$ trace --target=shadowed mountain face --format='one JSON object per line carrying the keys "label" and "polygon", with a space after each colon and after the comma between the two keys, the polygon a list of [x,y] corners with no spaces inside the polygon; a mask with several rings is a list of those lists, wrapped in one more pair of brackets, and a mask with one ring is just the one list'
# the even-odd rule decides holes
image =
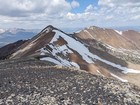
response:
{"label": "shadowed mountain face", "polygon": [[12,43],[18,40],[22,40],[20,39],[24,40],[31,39],[29,38],[34,37],[32,36],[36,34],[40,31],[36,29],[24,29],[14,28],[12,29],[0,29],[0,47],[1,47],[7,44]]}
{"label": "shadowed mountain face", "polygon": [[28,40],[20,40],[14,43],[12,43],[0,48],[0,59],[2,60],[3,59],[7,59],[11,54],[15,52],[17,48],[27,41]]}
{"label": "shadowed mountain face", "polygon": [[104,76],[118,79],[124,82],[128,81],[135,84],[140,86],[140,83],[136,80],[140,79],[139,72],[140,74],[140,58],[138,45],[132,41],[129,40],[121,34],[123,33],[110,29],[104,29],[97,27],[91,27],[72,34],[69,34],[65,32],[50,25],[45,28],[38,34],[23,44],[19,47],[10,55],[10,59],[13,59],[29,57],[33,57],[38,59],[52,62],[58,65],[60,65],[68,67],[76,67],[82,70],[88,71],[89,72],[93,74],[102,75]]}

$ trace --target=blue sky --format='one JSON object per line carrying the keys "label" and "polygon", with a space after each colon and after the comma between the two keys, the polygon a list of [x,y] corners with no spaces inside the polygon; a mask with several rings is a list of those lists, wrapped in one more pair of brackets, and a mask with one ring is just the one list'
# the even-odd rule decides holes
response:
{"label": "blue sky", "polygon": [[140,0],[9,0],[0,0],[0,28],[11,28],[15,27],[20,28],[38,28],[40,29],[50,24],[55,26],[59,28],[80,28],[92,26],[108,27],[112,27],[135,26],[139,26],[140,24]]}
{"label": "blue sky", "polygon": [[[77,8],[72,9],[72,12],[75,13],[80,13],[84,12],[84,11],[89,4],[91,4],[97,7],[98,7],[98,0],[76,0],[79,2],[80,6]],[[72,2],[74,0],[68,0],[66,1]]]}

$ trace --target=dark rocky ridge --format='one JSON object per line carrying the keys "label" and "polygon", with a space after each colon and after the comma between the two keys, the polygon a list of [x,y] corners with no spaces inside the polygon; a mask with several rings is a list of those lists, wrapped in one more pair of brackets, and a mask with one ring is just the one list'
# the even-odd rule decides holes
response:
{"label": "dark rocky ridge", "polygon": [[107,78],[101,76],[95,75],[82,71],[74,69],[66,68],[58,66],[55,66],[53,63],[41,61],[33,59],[15,59],[13,60],[8,60],[0,61],[0,104],[4,105],[7,104],[14,105],[21,104],[28,105],[38,105],[42,104],[59,105],[70,105],[75,104],[79,105],[81,104],[90,105],[94,105],[98,103],[98,105],[101,103],[104,105],[139,105],[140,101],[140,89],[137,87],[128,83],[123,83],[119,81],[113,79]]}
{"label": "dark rocky ridge", "polygon": [[17,48],[29,40],[19,40],[19,41],[9,44],[0,48],[0,60],[3,60],[8,58],[11,54],[15,52]]}

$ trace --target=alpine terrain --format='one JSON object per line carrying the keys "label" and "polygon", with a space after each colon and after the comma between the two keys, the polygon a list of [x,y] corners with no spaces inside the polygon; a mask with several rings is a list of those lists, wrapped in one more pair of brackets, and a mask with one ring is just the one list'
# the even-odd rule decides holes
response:
{"label": "alpine terrain", "polygon": [[[25,99],[26,100],[31,100],[29,104],[42,104],[47,102],[44,100],[52,100],[52,105],[56,104],[59,100],[60,104],[76,104],[80,103],[87,104],[92,104],[96,103],[106,105],[118,105],[128,104],[133,105],[134,103],[137,105],[140,103],[140,89],[139,91],[140,83],[139,81],[140,77],[140,33],[132,30],[121,31],[110,29],[101,28],[94,26],[89,27],[74,33],[68,33],[61,30],[51,25],[49,25],[31,39],[22,41],[22,40],[16,42],[0,48],[0,59],[1,57],[0,65],[1,79],[0,88],[2,88],[0,92],[4,92],[3,88],[5,83],[6,88],[8,92],[3,95],[1,95],[5,93],[0,93],[2,100],[0,98],[0,103],[12,102],[17,104],[21,102],[26,103]],[[10,81],[10,83],[6,85],[6,82],[1,82],[3,81]],[[8,80],[5,80],[3,76],[7,76]],[[14,87],[19,90],[15,92]],[[76,95],[72,95],[70,99],[70,97],[71,93]],[[10,97],[9,100],[4,97]],[[55,96],[56,92],[59,96]],[[50,88],[49,92],[45,89],[49,89]],[[80,92],[84,92],[85,88],[85,94]],[[22,99],[18,98],[22,96]],[[11,87],[9,90],[8,86]],[[69,91],[69,86],[71,88]],[[14,91],[15,93],[11,93]],[[77,93],[73,93],[76,91]],[[109,99],[106,97],[110,97]],[[63,81],[64,83],[60,82]]]}

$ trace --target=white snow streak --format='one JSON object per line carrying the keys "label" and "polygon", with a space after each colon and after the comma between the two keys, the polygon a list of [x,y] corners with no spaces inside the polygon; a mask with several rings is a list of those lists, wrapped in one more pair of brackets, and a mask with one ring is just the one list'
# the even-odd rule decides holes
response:
{"label": "white snow streak", "polygon": [[86,30],[83,31],[87,33],[88,33],[91,38],[96,39]]}
{"label": "white snow streak", "polygon": [[122,31],[114,30],[116,32],[120,35],[122,35]]}
{"label": "white snow streak", "polygon": [[74,62],[70,62],[72,66],[73,65],[75,67],[79,68],[80,69],[79,65],[78,64]]}
{"label": "white snow streak", "polygon": [[128,80],[123,79],[112,73],[110,73],[112,76],[118,79],[123,82],[128,82]]}
{"label": "white snow streak", "polygon": [[63,65],[61,63],[54,59],[50,57],[46,57],[42,58],[39,60],[43,60],[52,62],[58,65]]}

